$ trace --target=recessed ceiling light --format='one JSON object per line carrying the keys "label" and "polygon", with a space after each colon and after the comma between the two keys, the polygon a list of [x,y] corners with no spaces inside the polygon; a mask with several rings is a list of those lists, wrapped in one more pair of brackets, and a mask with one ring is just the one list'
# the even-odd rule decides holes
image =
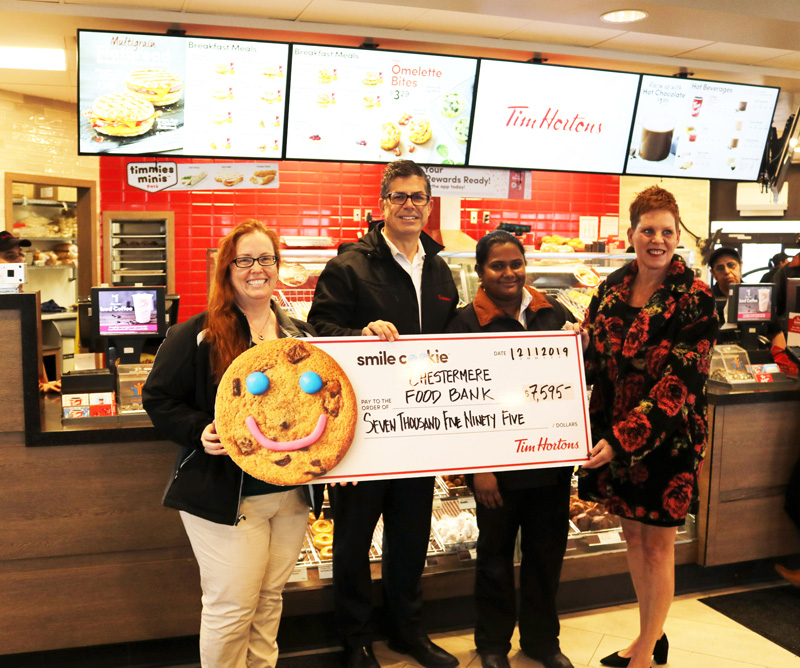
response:
{"label": "recessed ceiling light", "polygon": [[642,20],[648,17],[648,13],[640,10],[632,10],[619,10],[608,12],[602,15],[601,19],[608,22],[617,23],[629,23]]}
{"label": "recessed ceiling light", "polygon": [[15,47],[6,47],[0,46],[0,68],[11,69],[49,70],[66,71],[65,53],[63,49],[29,48]]}

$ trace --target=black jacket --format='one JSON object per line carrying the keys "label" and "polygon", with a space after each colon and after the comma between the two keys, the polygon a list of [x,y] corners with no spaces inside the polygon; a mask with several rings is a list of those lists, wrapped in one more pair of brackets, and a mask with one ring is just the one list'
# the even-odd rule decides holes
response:
{"label": "black jacket", "polygon": [[[480,287],[473,302],[460,310],[447,329],[447,333],[464,333],[534,331],[559,331],[567,321],[576,322],[569,311],[555,299],[530,288],[532,300],[525,312],[526,327],[496,307]],[[500,489],[521,489],[567,483],[571,479],[572,466],[562,467],[495,472]]]}
{"label": "black jacket", "polygon": [[449,268],[444,260],[436,255],[444,248],[423,232],[420,238],[426,254],[422,274],[422,331],[420,331],[418,302],[411,277],[394,259],[381,233],[382,225],[377,225],[356,243],[343,245],[338,256],[330,260],[319,277],[308,319],[320,336],[360,336],[363,328],[370,322],[380,319],[392,322],[400,334],[429,334],[442,333],[455,311],[458,301],[458,294]]}
{"label": "black jacket", "polygon": [[[168,329],[166,338],[159,349],[143,390],[143,405],[154,425],[165,438],[179,444],[180,450],[163,501],[165,506],[182,510],[216,523],[234,525],[238,522],[244,472],[229,457],[205,454],[200,438],[205,427],[213,421],[217,386],[212,374],[208,344],[203,339],[206,311]],[[313,329],[303,322],[289,317],[275,305],[281,336],[303,337],[314,335]],[[324,485],[303,487],[310,505],[319,513]],[[249,339],[250,331],[246,317],[237,308],[237,314],[243,331]]]}

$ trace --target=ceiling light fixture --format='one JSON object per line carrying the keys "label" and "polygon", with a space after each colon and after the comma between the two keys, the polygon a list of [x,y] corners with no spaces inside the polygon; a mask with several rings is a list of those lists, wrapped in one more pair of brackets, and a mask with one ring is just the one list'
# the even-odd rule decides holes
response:
{"label": "ceiling light fixture", "polygon": [[66,71],[66,64],[65,53],[63,49],[27,48],[19,47],[6,47],[0,46],[0,69],[20,69]]}
{"label": "ceiling light fixture", "polygon": [[644,11],[631,9],[629,10],[615,10],[601,15],[601,19],[607,22],[616,23],[630,23],[640,21],[648,17],[648,13]]}

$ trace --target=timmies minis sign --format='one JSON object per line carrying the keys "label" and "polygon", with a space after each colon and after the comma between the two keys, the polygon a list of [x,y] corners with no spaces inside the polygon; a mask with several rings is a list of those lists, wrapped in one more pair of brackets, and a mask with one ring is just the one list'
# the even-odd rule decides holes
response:
{"label": "timmies minis sign", "polygon": [[466,335],[405,336],[392,343],[361,337],[315,339],[313,343],[335,358],[353,384],[359,406],[355,438],[349,452],[331,475],[321,478],[330,482],[430,475],[434,473],[491,471],[574,465],[587,461],[591,444],[580,338],[572,332],[526,332]]}

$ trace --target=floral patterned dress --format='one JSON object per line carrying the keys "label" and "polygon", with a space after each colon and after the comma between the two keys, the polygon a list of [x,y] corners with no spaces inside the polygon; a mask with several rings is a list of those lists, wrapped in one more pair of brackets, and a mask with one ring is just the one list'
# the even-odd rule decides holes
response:
{"label": "floral patterned dress", "polygon": [[707,436],[707,410],[706,389],[711,353],[719,328],[710,287],[696,278],[679,255],[674,256],[664,283],[643,306],[626,333],[624,326],[625,310],[638,269],[638,260],[610,274],[592,299],[584,325],[589,328],[590,342],[586,354],[587,381],[594,386],[589,407],[594,444],[605,438],[615,450],[615,459],[598,469],[579,469],[579,497],[604,503],[612,514],[654,525],[675,526],[683,524],[692,500],[697,498],[697,477],[702,464]]}

